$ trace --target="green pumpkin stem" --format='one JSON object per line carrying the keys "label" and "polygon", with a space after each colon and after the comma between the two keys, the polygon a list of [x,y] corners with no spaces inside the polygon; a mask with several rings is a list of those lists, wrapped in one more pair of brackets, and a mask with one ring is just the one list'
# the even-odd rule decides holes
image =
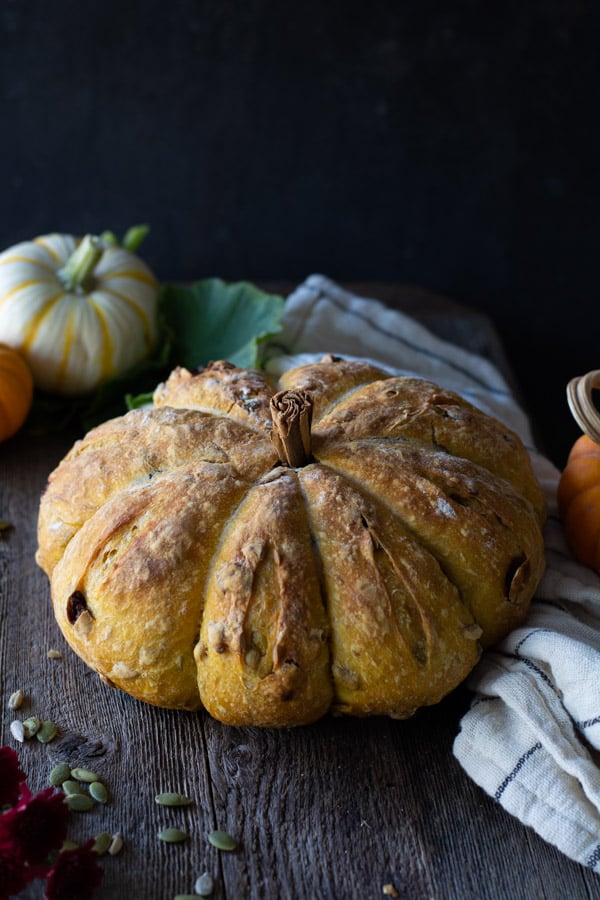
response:
{"label": "green pumpkin stem", "polygon": [[100,239],[88,234],[81,241],[64,266],[57,273],[66,290],[71,291],[79,290],[84,291],[89,290],[91,284],[94,271],[104,252],[104,248]]}

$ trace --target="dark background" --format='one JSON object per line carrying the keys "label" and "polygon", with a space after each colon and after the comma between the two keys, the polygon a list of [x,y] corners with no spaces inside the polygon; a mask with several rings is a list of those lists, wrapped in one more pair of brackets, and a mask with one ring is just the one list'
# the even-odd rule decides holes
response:
{"label": "dark background", "polygon": [[217,275],[229,279],[300,281],[316,270],[339,280],[392,280],[420,284],[487,313],[495,322],[551,457],[561,466],[578,431],[565,403],[566,380],[600,366],[598,290],[599,32],[594,2],[380,2],[285,3],[280,0],[250,0],[246,3],[138,0],[89,3],[4,0],[0,7],[0,247],[50,231],[124,231],[131,223],[148,222],[152,229],[142,254],[162,281]]}

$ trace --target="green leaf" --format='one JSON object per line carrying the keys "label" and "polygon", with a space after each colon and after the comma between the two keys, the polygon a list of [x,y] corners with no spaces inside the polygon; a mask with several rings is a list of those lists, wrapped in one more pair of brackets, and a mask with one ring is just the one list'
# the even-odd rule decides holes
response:
{"label": "green leaf", "polygon": [[271,336],[279,331],[284,302],[282,297],[265,293],[248,282],[226,283],[216,277],[197,282],[190,287],[166,285],[161,289],[161,310],[173,335],[172,362],[190,369],[205,365],[210,361],[225,359],[241,367],[259,367],[261,345]]}

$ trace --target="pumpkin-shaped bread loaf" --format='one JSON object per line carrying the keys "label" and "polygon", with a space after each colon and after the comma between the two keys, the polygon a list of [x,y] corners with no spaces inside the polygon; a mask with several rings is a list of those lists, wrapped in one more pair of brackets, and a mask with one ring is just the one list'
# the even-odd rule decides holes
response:
{"label": "pumpkin-shaped bread loaf", "polygon": [[467,676],[484,648],[523,620],[543,570],[544,500],[521,440],[507,428],[451,392],[415,377],[394,377],[368,363],[330,358],[286,372],[274,390],[265,374],[218,362],[194,374],[179,368],[154,393],[154,407],[135,410],[89,431],[52,473],[40,506],[37,561],[50,577],[56,619],[70,646],[107,682],[144,701],[160,706],[191,710],[204,706],[213,717],[233,725],[286,726],[312,722],[328,712],[405,717],[421,706],[437,702]]}

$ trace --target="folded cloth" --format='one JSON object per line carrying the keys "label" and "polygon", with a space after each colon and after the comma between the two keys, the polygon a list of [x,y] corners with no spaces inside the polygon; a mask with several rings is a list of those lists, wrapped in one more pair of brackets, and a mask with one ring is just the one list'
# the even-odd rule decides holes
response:
{"label": "folded cloth", "polygon": [[457,392],[516,431],[526,445],[548,502],[549,516],[545,529],[547,568],[525,623],[484,655],[467,682],[475,696],[471,707],[462,719],[454,744],[454,754],[470,777],[507,810],[572,859],[600,872],[600,603],[600,577],[574,560],[565,542],[555,502],[559,471],[534,448],[530,424],[502,375],[490,361],[441,339],[410,317],[373,300],[356,297],[321,275],[312,275],[288,298],[277,343],[269,348],[267,367],[273,374],[329,353],[369,359],[395,374],[416,374]]}

